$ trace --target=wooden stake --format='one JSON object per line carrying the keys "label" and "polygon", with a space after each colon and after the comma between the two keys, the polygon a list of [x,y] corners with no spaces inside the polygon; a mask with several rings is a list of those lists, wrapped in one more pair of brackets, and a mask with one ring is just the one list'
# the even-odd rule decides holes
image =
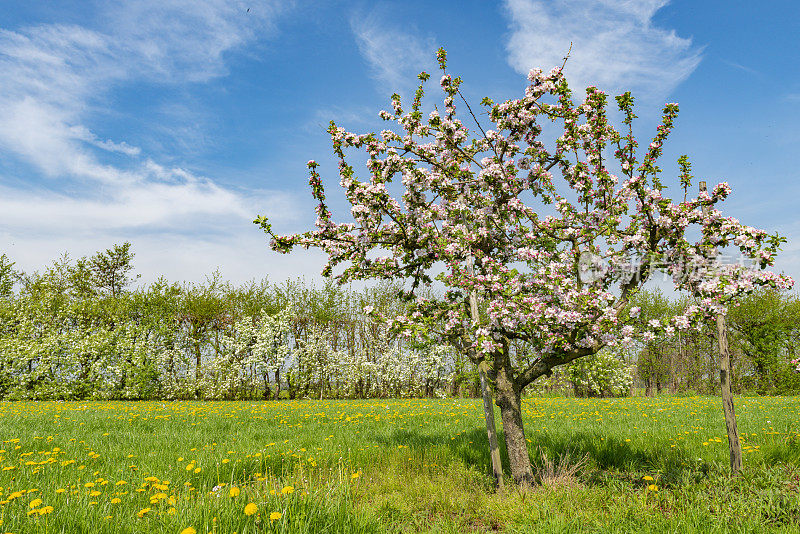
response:
{"label": "wooden stake", "polygon": [[[716,319],[721,389],[726,427],[729,446],[731,470],[733,474],[740,473],[742,466],[742,456],[731,388],[731,360],[727,337],[726,321],[724,315],[718,314]],[[702,180],[699,184],[700,193],[707,192],[706,182]],[[708,216],[710,210],[709,206],[703,206],[704,216]],[[714,256],[717,252],[715,247]]]}
{"label": "wooden stake", "polygon": [[[499,491],[502,492],[504,487],[502,466],[497,437],[494,413],[493,401],[486,374],[487,363],[483,360],[478,366],[484,410],[485,420],[488,438],[493,474]],[[476,291],[472,290],[469,299],[471,316],[474,323],[479,324],[480,317],[478,312]],[[470,258],[468,266],[470,274],[472,274],[472,259]]]}

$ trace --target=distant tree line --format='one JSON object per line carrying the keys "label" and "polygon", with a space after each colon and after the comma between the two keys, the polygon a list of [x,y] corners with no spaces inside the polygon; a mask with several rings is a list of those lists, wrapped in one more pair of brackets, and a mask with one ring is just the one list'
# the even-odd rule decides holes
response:
{"label": "distant tree line", "polygon": [[[479,394],[477,372],[465,356],[437,339],[397,337],[363,311],[369,306],[384,315],[403,314],[407,309],[398,287],[387,283],[358,291],[328,283],[319,287],[299,279],[272,284],[266,280],[234,286],[213,273],[204,283],[175,283],[163,279],[133,288],[131,243],[125,243],[76,261],[64,255],[40,272],[21,273],[5,255],[0,255],[0,399],[223,399],[346,398],[418,396],[470,396]],[[670,339],[659,338],[581,359],[534,383],[533,390],[588,396],[622,396],[638,388],[647,394],[688,392],[711,393],[719,386],[712,325],[684,332]],[[797,340],[800,329],[800,301],[791,293],[764,290],[755,292],[730,311],[728,321],[734,356],[734,390],[764,394],[791,393],[800,390],[800,376],[789,361],[798,357]],[[690,301],[669,298],[656,291],[641,291],[633,301],[646,319],[662,319],[678,314]],[[526,358],[525,344],[512,344],[512,358]]]}

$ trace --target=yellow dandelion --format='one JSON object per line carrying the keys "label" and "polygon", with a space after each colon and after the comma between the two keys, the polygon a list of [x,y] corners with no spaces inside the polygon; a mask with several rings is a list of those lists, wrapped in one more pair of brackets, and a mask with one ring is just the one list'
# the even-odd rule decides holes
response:
{"label": "yellow dandelion", "polygon": [[40,515],[46,515],[52,513],[54,510],[53,506],[46,506],[36,511]]}
{"label": "yellow dandelion", "polygon": [[251,502],[252,503],[249,503],[245,506],[244,511],[245,515],[251,516],[257,512],[258,508],[256,504]]}
{"label": "yellow dandelion", "polygon": [[201,468],[199,467],[198,467],[194,469],[194,473],[196,474],[201,472]]}
{"label": "yellow dandelion", "polygon": [[658,491],[658,487],[654,484],[651,484],[646,488],[650,491],[656,492]]}
{"label": "yellow dandelion", "polygon": [[188,471],[190,471],[194,469],[195,467],[196,466],[192,463],[189,464],[188,463],[185,469]]}
{"label": "yellow dandelion", "polygon": [[90,496],[94,496],[92,497],[98,496],[102,493],[100,492],[102,491],[94,490],[90,492]]}
{"label": "yellow dandelion", "polygon": [[294,492],[294,488],[291,486],[286,486],[282,488],[281,493],[284,494],[290,494]]}
{"label": "yellow dandelion", "polygon": [[111,504],[117,504],[121,502],[121,499],[117,497],[113,498],[110,500]]}
{"label": "yellow dandelion", "polygon": [[174,515],[176,512],[176,508],[172,507],[168,509],[167,514],[170,515]]}
{"label": "yellow dandelion", "polygon": [[29,507],[32,509],[39,507],[42,503],[43,502],[42,500],[37,498],[30,502]]}
{"label": "yellow dandelion", "polygon": [[271,521],[274,521],[280,519],[282,516],[281,512],[272,512],[269,517]]}
{"label": "yellow dandelion", "polygon": [[648,475],[645,475],[643,478],[644,481],[652,481],[654,480],[652,476]]}
{"label": "yellow dandelion", "polygon": [[149,512],[151,511],[151,508],[143,508],[145,509],[141,509],[137,514],[138,517],[141,518]]}
{"label": "yellow dandelion", "polygon": [[231,487],[229,490],[229,496],[233,498],[234,497],[236,497],[240,495],[240,489],[237,487]]}
{"label": "yellow dandelion", "polygon": [[183,529],[180,534],[196,534],[196,529],[192,527],[188,527],[184,529]]}
{"label": "yellow dandelion", "polygon": [[355,479],[360,477],[360,472],[356,472],[351,475],[351,479]]}

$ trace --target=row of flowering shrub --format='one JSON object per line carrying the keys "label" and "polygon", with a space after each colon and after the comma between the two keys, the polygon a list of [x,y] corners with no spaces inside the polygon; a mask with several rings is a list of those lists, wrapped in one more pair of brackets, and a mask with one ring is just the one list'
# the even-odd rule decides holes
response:
{"label": "row of flowering shrub", "polygon": [[18,291],[0,296],[0,399],[260,399],[290,397],[438,396],[453,388],[465,365],[453,349],[434,343],[412,343],[389,336],[385,328],[363,315],[364,305],[401,307],[390,285],[356,292],[330,285],[318,288],[300,281],[274,285],[265,282],[234,287],[214,277],[205,284],[183,286],[160,281],[140,289],[112,295],[76,282],[74,264],[60,263],[39,274],[21,278]]}

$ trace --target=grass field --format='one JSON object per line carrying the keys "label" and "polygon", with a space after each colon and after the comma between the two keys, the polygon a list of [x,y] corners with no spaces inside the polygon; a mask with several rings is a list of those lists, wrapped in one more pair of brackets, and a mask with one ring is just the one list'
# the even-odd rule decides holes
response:
{"label": "grass field", "polygon": [[499,495],[492,489],[480,401],[471,399],[410,400],[241,402],[34,402],[0,403],[0,532],[86,533],[180,532],[487,532],[800,532],[800,398],[736,398],[736,405],[744,451],[744,475],[734,478],[727,477],[727,447],[720,399],[705,397],[597,399],[532,398],[523,402],[532,460],[543,483],[528,491],[511,490]]}

